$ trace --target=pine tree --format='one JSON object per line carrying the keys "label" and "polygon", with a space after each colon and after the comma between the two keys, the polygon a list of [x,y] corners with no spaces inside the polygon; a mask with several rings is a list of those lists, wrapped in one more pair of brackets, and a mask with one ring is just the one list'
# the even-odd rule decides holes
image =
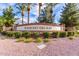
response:
{"label": "pine tree", "polygon": [[73,28],[77,26],[79,22],[79,11],[77,7],[77,4],[73,3],[72,3],[65,4],[65,7],[63,7],[64,9],[61,16],[60,22],[61,24],[65,24],[65,26],[67,29],[68,30],[73,30]]}

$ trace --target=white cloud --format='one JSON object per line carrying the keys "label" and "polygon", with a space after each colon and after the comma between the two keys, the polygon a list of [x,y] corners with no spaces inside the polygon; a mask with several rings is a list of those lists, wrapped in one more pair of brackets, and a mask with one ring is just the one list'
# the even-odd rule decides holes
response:
{"label": "white cloud", "polygon": [[31,13],[37,16],[39,15],[39,10],[38,12],[39,8],[38,4],[36,5],[32,8],[32,9],[30,13]]}
{"label": "white cloud", "polygon": [[[35,5],[31,11],[32,14],[36,15],[37,18],[39,15],[39,4],[36,5],[36,7]],[[42,9],[44,9],[46,6],[44,3],[41,8]]]}
{"label": "white cloud", "polygon": [[[30,18],[30,23],[33,23],[38,21],[36,20],[39,15],[39,8],[38,4],[36,5],[31,9],[30,14],[32,14],[36,16],[34,17],[31,15]],[[16,22],[14,23],[22,24],[22,19],[20,15],[20,19],[16,20]],[[28,20],[27,16],[25,17],[24,18],[24,23],[27,23],[27,18]],[[18,18],[16,15],[15,18]]]}
{"label": "white cloud", "polygon": [[41,9],[44,9],[46,6],[47,5],[43,3]]}
{"label": "white cloud", "polygon": [[8,3],[8,5],[12,6],[16,4],[14,3]]}
{"label": "white cloud", "polygon": [[7,7],[7,5],[2,3],[0,3],[0,9],[3,9]]}
{"label": "white cloud", "polygon": [[[22,24],[22,18],[18,18],[20,19],[16,20],[15,24]],[[27,24],[26,18],[23,19],[25,25],[26,22]]]}
{"label": "white cloud", "polygon": [[[32,23],[37,22],[36,18],[32,17],[31,16],[29,22]],[[20,19],[16,20],[15,24],[22,24],[22,18],[18,18]],[[26,21],[28,21],[27,17],[23,19],[24,24],[25,24],[29,23]]]}
{"label": "white cloud", "polygon": [[[39,14],[39,5],[37,4],[31,9],[30,14],[33,14],[31,15],[30,16],[30,24],[32,22],[36,22],[37,20],[36,19],[38,18]],[[0,6],[2,7],[0,7],[2,10],[8,7],[9,6],[14,6],[15,3],[0,3]],[[21,17],[20,14],[14,17],[17,18],[21,18],[15,22],[18,23],[22,23]],[[26,18],[27,20],[27,16],[25,16],[24,21],[26,23],[27,23]],[[45,7],[44,2],[43,5],[41,8],[42,9]],[[2,15],[2,11],[0,11],[0,15]],[[15,11],[14,10],[14,12],[15,12]],[[34,17],[34,15],[35,15],[35,16]]]}
{"label": "white cloud", "polygon": [[9,6],[13,6],[15,4],[13,3],[0,3],[0,9],[2,10],[8,7]]}

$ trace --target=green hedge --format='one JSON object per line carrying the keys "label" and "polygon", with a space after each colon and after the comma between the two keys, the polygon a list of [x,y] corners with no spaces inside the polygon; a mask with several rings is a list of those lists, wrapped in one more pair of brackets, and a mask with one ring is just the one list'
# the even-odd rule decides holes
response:
{"label": "green hedge", "polygon": [[2,35],[6,35],[8,33],[4,31],[1,32]]}
{"label": "green hedge", "polygon": [[35,32],[31,35],[35,36],[33,37],[36,38],[40,37],[40,34],[37,32]]}
{"label": "green hedge", "polygon": [[59,37],[66,37],[66,32],[59,32]]}
{"label": "green hedge", "polygon": [[53,38],[57,38],[59,36],[58,33],[59,32],[53,32],[52,35]]}
{"label": "green hedge", "polygon": [[22,37],[29,38],[31,36],[31,32],[22,32]]}
{"label": "green hedge", "polygon": [[[34,32],[32,35],[31,32],[21,32],[17,31],[19,32],[13,31],[4,31],[0,33],[3,35],[7,35],[5,36],[17,38],[23,37],[27,38],[34,37],[36,38],[41,37],[41,34],[37,33],[39,32]],[[44,32],[42,36],[45,38],[50,38],[50,37],[54,38],[61,37],[65,37],[74,36],[75,32],[54,32],[50,33],[48,32]],[[79,35],[79,31],[77,34]]]}
{"label": "green hedge", "polygon": [[43,39],[41,38],[37,38],[36,41],[38,43],[42,43],[43,41]]}
{"label": "green hedge", "polygon": [[19,38],[22,37],[22,32],[15,32],[13,33],[15,38]]}
{"label": "green hedge", "polygon": [[9,37],[13,37],[14,36],[14,32],[10,32],[12,31],[8,32],[5,32],[8,34],[5,34]]}
{"label": "green hedge", "polygon": [[44,38],[49,38],[51,34],[52,33],[47,32],[44,32],[43,34]]}
{"label": "green hedge", "polygon": [[73,32],[67,32],[67,37],[72,36],[74,36],[75,33]]}

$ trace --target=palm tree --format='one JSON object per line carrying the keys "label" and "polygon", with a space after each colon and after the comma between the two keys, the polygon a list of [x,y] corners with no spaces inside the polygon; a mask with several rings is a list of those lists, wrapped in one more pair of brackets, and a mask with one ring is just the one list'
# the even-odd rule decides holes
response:
{"label": "palm tree", "polygon": [[14,24],[15,18],[14,19],[15,14],[13,13],[13,9],[10,5],[9,7],[3,10],[3,15],[2,15],[4,23],[6,27],[12,26]]}
{"label": "palm tree", "polygon": [[30,11],[32,8],[33,7],[37,4],[35,3],[28,3],[27,6],[28,4],[27,8],[28,16],[28,25],[30,22]]}
{"label": "palm tree", "polygon": [[39,18],[40,16],[40,15],[42,3],[39,3]]}
{"label": "palm tree", "polygon": [[18,12],[16,13],[21,13],[22,19],[22,25],[24,22],[23,21],[25,11],[26,13],[27,8],[27,4],[23,3],[19,3],[17,4],[16,5],[17,10],[18,8]]}
{"label": "palm tree", "polygon": [[53,13],[53,8],[58,4],[56,3],[44,3],[46,4],[42,4],[46,6],[44,9],[43,8],[41,12],[43,13],[40,14],[42,17],[39,16],[38,18],[38,22],[41,22],[52,23],[54,22],[53,17],[54,19],[54,15],[52,15]]}
{"label": "palm tree", "polygon": [[27,12],[28,10],[28,23],[29,25],[30,15],[30,5],[32,4],[28,3]]}
{"label": "palm tree", "polygon": [[3,9],[3,14],[0,18],[0,24],[3,28],[4,32],[6,28],[4,27],[12,27],[14,24],[15,20],[16,20],[14,16],[16,15],[13,13],[13,9],[12,6],[10,6],[5,9]]}
{"label": "palm tree", "polygon": [[46,16],[49,21],[50,19],[50,23],[53,23],[54,22],[53,18],[54,19],[53,17],[55,16],[51,14],[53,14],[53,8],[59,3],[47,3],[46,6]]}

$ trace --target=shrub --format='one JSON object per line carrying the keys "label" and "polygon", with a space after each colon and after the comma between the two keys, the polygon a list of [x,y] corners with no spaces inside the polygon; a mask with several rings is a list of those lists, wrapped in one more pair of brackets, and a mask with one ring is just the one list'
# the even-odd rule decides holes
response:
{"label": "shrub", "polygon": [[69,36],[69,39],[72,40],[75,38],[73,36]]}
{"label": "shrub", "polygon": [[41,35],[37,32],[34,32],[33,34],[35,39],[36,38],[37,38]]}
{"label": "shrub", "polygon": [[27,38],[29,39],[24,39],[25,44],[26,43],[33,42],[33,39],[31,38]]}
{"label": "shrub", "polygon": [[45,32],[43,33],[44,37],[45,38],[49,38],[50,37],[50,33],[49,32]]}
{"label": "shrub", "polygon": [[22,36],[22,32],[14,32],[14,37],[16,38],[20,38]]}
{"label": "shrub", "polygon": [[38,38],[37,37],[36,42],[39,43],[43,42],[43,39],[42,38]]}
{"label": "shrub", "polygon": [[67,36],[69,37],[70,36],[74,36],[75,33],[73,32],[67,32]]}
{"label": "shrub", "polygon": [[60,32],[59,37],[66,37],[66,32]]}
{"label": "shrub", "polygon": [[47,39],[44,39],[44,42],[49,42],[49,39],[45,38]]}
{"label": "shrub", "polygon": [[79,35],[79,32],[76,33]]}
{"label": "shrub", "polygon": [[53,32],[52,35],[53,38],[57,38],[58,36],[58,32]]}
{"label": "shrub", "polygon": [[7,34],[6,35],[9,37],[13,37],[14,33],[10,31],[5,33]]}
{"label": "shrub", "polygon": [[75,32],[76,35],[74,36],[79,37],[79,32]]}
{"label": "shrub", "polygon": [[6,31],[2,31],[1,33],[2,35],[6,35],[7,32]]}
{"label": "shrub", "polygon": [[23,32],[22,35],[22,37],[29,38],[31,35],[31,33],[29,32]]}
{"label": "shrub", "polygon": [[15,42],[21,42],[25,40],[25,38],[19,38],[15,40],[17,41]]}

